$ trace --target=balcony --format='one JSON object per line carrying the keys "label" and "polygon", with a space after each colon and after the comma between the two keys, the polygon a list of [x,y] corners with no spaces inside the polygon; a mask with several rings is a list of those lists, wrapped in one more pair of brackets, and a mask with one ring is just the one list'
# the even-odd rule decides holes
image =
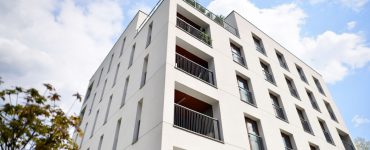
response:
{"label": "balcony", "polygon": [[311,104],[314,109],[320,112],[320,110],[316,101],[312,100],[311,99]]}
{"label": "balcony", "polygon": [[213,110],[212,105],[209,104],[190,96],[186,94],[176,90],[175,93],[174,116],[174,126],[176,127],[190,132],[216,141],[222,142],[220,134],[220,125],[219,120],[213,117]]}
{"label": "balcony", "polygon": [[240,87],[239,88],[240,96],[241,100],[245,102],[254,106],[255,106],[255,103],[253,99],[252,92],[251,92],[248,90],[244,88]]}
{"label": "balcony", "polygon": [[213,71],[212,71],[205,67],[186,57],[178,53],[176,55],[176,65],[175,67],[180,70],[196,78],[213,86],[215,86],[214,77]]}
{"label": "balcony", "polygon": [[184,21],[186,20],[179,17],[177,17],[176,26],[180,29],[196,38],[202,42],[210,46],[212,46],[212,44],[211,37],[206,33],[195,27],[190,23],[187,22],[189,21]]}
{"label": "balcony", "polygon": [[232,52],[233,60],[237,63],[243,66],[245,66],[245,62],[243,57],[238,54],[234,52]]}
{"label": "balcony", "polygon": [[292,96],[293,96],[299,99],[299,97],[298,93],[294,88],[290,87],[289,89]]}
{"label": "balcony", "polygon": [[275,81],[273,76],[269,71],[265,70],[263,70],[264,76],[265,76],[265,80],[269,81],[270,83],[275,84]]}
{"label": "balcony", "polygon": [[302,126],[304,130],[305,131],[312,134],[313,133],[310,126],[309,122],[307,120],[301,119]]}
{"label": "balcony", "polygon": [[251,150],[264,150],[263,143],[263,141],[262,137],[259,136],[251,133],[248,134],[249,138],[249,139]]}
{"label": "balcony", "polygon": [[334,144],[333,140],[329,132],[327,131],[323,131],[323,133],[327,142],[333,144]]}
{"label": "balcony", "polygon": [[224,21],[224,18],[221,16],[216,15],[195,1],[193,0],[184,0],[185,2],[200,12],[207,17],[212,20],[216,23],[221,26],[234,35],[238,37],[239,37],[239,34],[237,29],[231,26],[231,25]]}
{"label": "balcony", "polygon": [[281,119],[286,121],[287,120],[285,114],[285,112],[283,108],[274,104],[273,105],[273,109],[274,107],[276,117],[280,118]]}

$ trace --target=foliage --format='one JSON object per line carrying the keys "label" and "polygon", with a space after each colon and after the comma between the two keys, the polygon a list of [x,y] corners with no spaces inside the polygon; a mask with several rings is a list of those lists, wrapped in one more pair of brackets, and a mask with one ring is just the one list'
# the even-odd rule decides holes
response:
{"label": "foliage", "polygon": [[[79,127],[79,117],[66,115],[61,108],[56,105],[56,101],[60,101],[60,96],[52,85],[44,83],[45,91],[42,95],[37,89],[33,88],[26,89],[21,87],[7,88],[9,89],[0,86],[0,98],[2,99],[0,107],[0,145],[2,150],[25,149],[78,149],[77,144],[73,142],[69,133],[69,130],[74,128],[80,136],[82,136],[82,132]],[[79,99],[81,99],[81,95],[77,94],[75,96]],[[0,77],[0,85],[2,82]]]}
{"label": "foliage", "polygon": [[367,141],[366,139],[359,137],[358,137],[354,139],[355,146],[357,150],[370,150],[370,141]]}

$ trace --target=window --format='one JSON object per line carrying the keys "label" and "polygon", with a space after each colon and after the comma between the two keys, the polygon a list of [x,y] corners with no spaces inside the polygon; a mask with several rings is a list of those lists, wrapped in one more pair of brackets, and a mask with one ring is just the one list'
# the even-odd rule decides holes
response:
{"label": "window", "polygon": [[285,121],[287,121],[287,120],[284,109],[278,97],[270,93],[269,94],[270,98],[272,102],[273,108],[274,108],[276,117]]}
{"label": "window", "polygon": [[313,78],[313,79],[318,90],[321,94],[325,95],[325,94],[319,81],[319,80],[314,77]]}
{"label": "window", "polygon": [[117,144],[119,136],[120,129],[121,123],[121,119],[122,121],[121,117],[117,122],[115,133],[113,144],[113,146],[112,150],[116,150],[117,148]]}
{"label": "window", "polygon": [[85,103],[87,101],[90,96],[94,82],[92,82],[88,88],[86,94],[85,99],[83,103]]}
{"label": "window", "polygon": [[98,150],[101,150],[102,145],[103,141],[103,139],[104,135],[101,135],[100,138],[98,148]]}
{"label": "window", "polygon": [[257,122],[251,119],[247,118],[245,118],[246,125],[248,133],[249,141],[250,146],[251,150],[264,150],[263,144],[263,140],[261,136],[259,131]]}
{"label": "window", "polygon": [[243,57],[241,48],[232,43],[230,43],[230,45],[231,49],[234,62],[235,62],[243,66],[245,66],[245,62]]}
{"label": "window", "polygon": [[329,131],[327,127],[325,122],[321,120],[319,120],[319,123],[324,135],[327,142],[331,144],[334,144],[333,140]]}
{"label": "window", "polygon": [[294,83],[293,80],[287,77],[285,77],[288,87],[290,91],[291,95],[299,99],[299,95],[297,91]]}
{"label": "window", "polygon": [[287,64],[285,60],[285,56],[284,58],[283,54],[279,53],[281,52],[276,51],[276,53],[280,66],[286,69],[287,70],[289,70]]}
{"label": "window", "polygon": [[249,85],[248,81],[243,78],[239,76],[237,76],[237,80],[240,94],[240,99],[245,102],[247,102],[247,103],[252,105],[256,105],[253,99],[252,93],[250,87],[249,89]]}
{"label": "window", "polygon": [[101,78],[104,68],[102,68],[99,75],[97,86],[99,85]]}
{"label": "window", "polygon": [[80,116],[79,116],[81,120],[80,123],[82,123],[84,116],[86,108],[86,106],[83,108],[82,109],[80,113]]}
{"label": "window", "polygon": [[312,92],[307,90],[306,91],[306,92],[310,101],[311,104],[314,109],[320,112],[320,110],[316,100]]}
{"label": "window", "polygon": [[143,68],[141,80],[140,88],[141,88],[145,85],[146,81],[147,71],[148,61],[148,57],[147,55],[144,59]]}
{"label": "window", "polygon": [[120,62],[117,66],[115,74],[113,83],[112,87],[114,87],[116,83],[117,76],[119,71],[120,66]]}
{"label": "window", "polygon": [[101,95],[99,103],[100,102],[101,102],[103,98],[105,91],[106,84],[107,82],[107,78],[104,82],[104,83]]}
{"label": "window", "polygon": [[135,126],[134,131],[133,144],[137,142],[138,140],[140,128],[141,119],[142,105],[143,101],[142,103],[143,100],[140,100],[138,103],[136,117]]}
{"label": "window", "polygon": [[120,55],[119,56],[121,57],[123,53],[126,40],[126,36],[123,40],[121,48]]}
{"label": "window", "polygon": [[253,36],[253,40],[256,47],[256,50],[265,55],[266,55],[266,54],[262,41],[259,37],[255,36]]}
{"label": "window", "polygon": [[296,65],[296,68],[301,79],[303,81],[307,83],[307,80],[305,75],[304,72],[300,66]]}
{"label": "window", "polygon": [[275,82],[273,74],[269,65],[265,63],[261,62],[260,63],[260,64],[262,68],[263,74],[264,72],[265,80],[266,80],[273,84],[275,84]]}
{"label": "window", "polygon": [[95,100],[96,96],[96,92],[95,91],[94,95],[91,105],[90,104],[89,115],[90,115],[93,107],[94,105]]}
{"label": "window", "polygon": [[303,109],[296,108],[298,115],[301,121],[302,126],[304,130],[305,131],[311,134],[313,134],[313,132],[311,128],[310,124],[305,113]]}
{"label": "window", "polygon": [[317,145],[309,143],[311,144],[309,144],[310,150],[319,150],[319,147]]}
{"label": "window", "polygon": [[120,107],[124,106],[127,92],[129,81],[129,76],[128,76],[125,81],[125,83],[123,93]]}
{"label": "window", "polygon": [[332,109],[332,108],[328,102],[325,102],[325,105],[330,116],[332,120],[337,121],[337,119]]}
{"label": "window", "polygon": [[84,139],[87,129],[88,125],[88,121],[85,126],[83,131],[85,134],[82,134],[81,140],[79,146],[80,149],[83,143]]}
{"label": "window", "polygon": [[345,150],[356,150],[350,137],[348,134],[338,129],[337,128],[339,136],[342,142],[343,146]]}
{"label": "window", "polygon": [[96,124],[99,114],[99,110],[97,110],[96,114],[93,125],[91,132],[90,138],[94,137],[93,136]]}
{"label": "window", "polygon": [[107,72],[109,72],[111,67],[112,62],[114,57],[114,54],[112,54],[111,57],[108,68]]}
{"label": "window", "polygon": [[107,106],[106,115],[105,113],[104,123],[102,124],[106,124],[109,114],[111,104],[113,96],[112,94],[109,99],[109,101]]}
{"label": "window", "polygon": [[135,50],[136,44],[134,44],[132,48],[131,54],[130,57],[128,69],[129,68],[132,66]]}
{"label": "window", "polygon": [[281,134],[285,148],[285,150],[293,150],[293,144],[292,140],[294,139],[290,138],[292,137],[286,134],[281,132]]}
{"label": "window", "polygon": [[149,25],[147,39],[146,47],[148,47],[149,46],[151,42],[152,30],[153,26],[153,22],[152,21]]}

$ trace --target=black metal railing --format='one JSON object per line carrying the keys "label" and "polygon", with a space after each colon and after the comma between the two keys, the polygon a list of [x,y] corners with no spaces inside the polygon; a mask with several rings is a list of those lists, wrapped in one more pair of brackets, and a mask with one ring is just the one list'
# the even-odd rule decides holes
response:
{"label": "black metal railing", "polygon": [[281,67],[282,67],[288,70],[288,66],[287,66],[286,62],[285,62],[281,60],[279,62]]}
{"label": "black metal railing", "polygon": [[342,141],[343,145],[345,148],[345,150],[356,150],[354,146],[351,142],[348,142]]}
{"label": "black metal railing", "polygon": [[337,119],[334,113],[330,110],[329,109],[329,113],[332,120],[337,121]]}
{"label": "black metal railing", "polygon": [[239,37],[239,35],[238,30],[226,22],[225,22],[223,17],[221,16],[216,15],[212,12],[207,9],[203,6],[198,3],[194,0],[184,0],[185,2],[203,14],[224,28],[231,33],[238,37]]}
{"label": "black metal railing", "polygon": [[299,98],[298,92],[296,91],[297,90],[292,87],[289,87],[289,88],[291,95],[297,98]]}
{"label": "black metal railing", "polygon": [[286,120],[286,118],[285,113],[283,108],[274,104],[273,105],[274,110],[275,108],[275,113],[276,117],[280,118],[281,119]]}
{"label": "black metal railing", "polygon": [[316,101],[317,100],[311,100],[313,99],[310,100],[311,102],[312,107],[318,111],[320,111],[320,110]]}
{"label": "black metal railing", "polygon": [[256,50],[262,53],[262,54],[266,54],[265,49],[263,47],[256,44]]}
{"label": "black metal railing", "polygon": [[244,88],[240,87],[239,86],[240,98],[241,100],[250,104],[255,105],[252,94],[253,93],[248,90]]}
{"label": "black metal railing", "polygon": [[265,78],[265,80],[269,81],[271,83],[275,84],[275,81],[273,76],[272,73],[271,73],[267,70],[262,70],[264,74]]}
{"label": "black metal railing", "polygon": [[333,140],[329,132],[327,131],[323,131],[323,133],[327,142],[333,144]]}
{"label": "black metal railing", "polygon": [[304,130],[305,131],[309,133],[313,133],[312,132],[309,122],[307,120],[301,119],[302,126]]}
{"label": "black metal railing", "polygon": [[233,60],[239,64],[243,66],[245,66],[244,58],[238,54],[234,52],[232,52]]}
{"label": "black metal railing", "polygon": [[185,72],[186,72],[195,77],[212,85],[216,85],[214,83],[214,76],[212,71],[207,68],[204,67],[183,56],[179,54],[176,54],[176,65],[175,67]]}
{"label": "black metal railing", "polygon": [[220,133],[219,122],[217,119],[195,111],[185,107],[178,104],[175,104],[174,119],[174,125],[181,128],[207,137],[221,141]]}
{"label": "black metal railing", "polygon": [[177,18],[176,26],[186,32],[195,37],[206,44],[210,46],[212,45],[211,37],[206,33],[194,27],[190,24],[178,17]]}
{"label": "black metal railing", "polygon": [[250,144],[251,150],[264,150],[263,141],[262,137],[259,136],[251,133],[248,134]]}

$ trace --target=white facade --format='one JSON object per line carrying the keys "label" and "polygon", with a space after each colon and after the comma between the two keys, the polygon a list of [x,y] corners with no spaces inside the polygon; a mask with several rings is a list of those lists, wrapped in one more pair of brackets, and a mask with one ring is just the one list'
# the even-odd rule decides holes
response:
{"label": "white facade", "polygon": [[[85,133],[84,137],[74,137],[82,150],[114,149],[157,150],[206,150],[290,149],[309,150],[310,146],[323,150],[345,149],[342,141],[351,143],[348,130],[320,74],[311,68],[237,13],[233,11],[225,18],[225,22],[218,24],[215,17],[191,0],[165,0],[159,2],[150,15],[139,11],[118,40],[90,80],[90,84],[82,110],[81,128]],[[257,51],[254,39],[259,40],[266,54]],[[318,120],[320,120],[327,134],[326,138]],[[291,80],[293,89],[288,86],[286,79]],[[314,81],[322,86],[322,94]],[[262,63],[270,75],[264,73]],[[297,67],[305,76],[300,77]],[[283,142],[283,134],[289,141]],[[299,115],[297,109],[301,110],[303,116]],[[307,92],[314,97],[310,100]],[[281,57],[280,62],[276,53]],[[230,42],[234,48],[232,52]],[[299,93],[295,98],[294,93]],[[253,128],[255,123],[257,129]],[[285,63],[288,69],[284,68]]]}

